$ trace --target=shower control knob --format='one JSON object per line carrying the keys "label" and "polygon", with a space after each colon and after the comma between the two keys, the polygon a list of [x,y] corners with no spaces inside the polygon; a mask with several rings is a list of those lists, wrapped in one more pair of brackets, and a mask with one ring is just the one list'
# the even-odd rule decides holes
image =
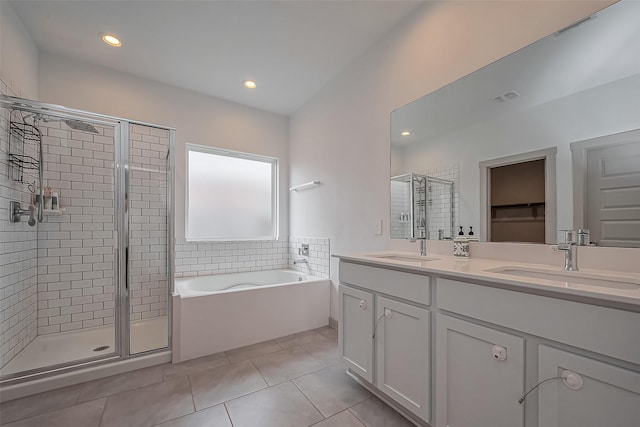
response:
{"label": "shower control knob", "polygon": [[367,306],[366,301],[362,300],[361,300],[359,304],[359,307],[364,310],[365,310]]}

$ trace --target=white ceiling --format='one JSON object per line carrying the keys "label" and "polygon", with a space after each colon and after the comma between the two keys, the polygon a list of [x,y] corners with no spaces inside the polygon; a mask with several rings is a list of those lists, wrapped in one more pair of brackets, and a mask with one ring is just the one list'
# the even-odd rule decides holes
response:
{"label": "white ceiling", "polygon": [[[123,1],[106,0],[62,1],[53,0],[41,1],[13,0],[12,4],[40,50],[113,69],[261,109],[287,115],[296,111],[333,77],[380,39],[422,2],[414,0],[360,1],[303,0],[281,1],[155,1],[151,0]],[[104,32],[112,32],[119,36],[123,44],[122,48],[113,48],[104,44],[98,35]],[[249,91],[242,86],[244,79],[256,79],[258,89]]]}

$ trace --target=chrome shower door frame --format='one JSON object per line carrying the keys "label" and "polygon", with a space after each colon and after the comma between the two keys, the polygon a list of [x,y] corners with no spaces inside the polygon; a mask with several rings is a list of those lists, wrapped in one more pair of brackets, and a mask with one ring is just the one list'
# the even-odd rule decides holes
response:
{"label": "chrome shower door frame", "polygon": [[[19,98],[0,94],[0,107],[24,111],[35,114],[50,115],[57,118],[86,121],[98,125],[113,127],[114,131],[114,220],[115,258],[114,273],[116,278],[115,289],[115,348],[113,352],[97,356],[15,373],[0,377],[0,386],[4,387],[35,380],[43,379],[99,365],[122,360],[166,352],[171,350],[172,314],[172,296],[174,285],[174,225],[175,211],[174,202],[175,132],[174,128],[73,109],[53,104]],[[130,351],[130,314],[129,239],[129,193],[130,183],[129,154],[130,142],[129,133],[130,125],[141,125],[169,131],[169,151],[167,155],[168,166],[167,211],[168,231],[167,242],[167,270],[168,292],[167,308],[168,330],[168,346],[132,355]]]}

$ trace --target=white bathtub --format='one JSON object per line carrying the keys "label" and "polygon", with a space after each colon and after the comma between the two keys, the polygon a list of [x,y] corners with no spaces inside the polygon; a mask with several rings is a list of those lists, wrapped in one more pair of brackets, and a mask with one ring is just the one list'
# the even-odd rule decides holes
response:
{"label": "white bathtub", "polygon": [[190,277],[175,279],[175,284],[176,292],[183,297],[189,297],[217,293],[251,289],[257,287],[292,285],[302,282],[323,280],[313,276],[309,276],[293,270],[271,270],[264,271],[218,275]]}
{"label": "white bathtub", "polygon": [[292,270],[272,270],[267,271],[207,276],[176,278],[173,299],[173,328],[172,341],[173,361],[177,362],[220,352],[327,325],[329,316],[330,280],[305,275]]}

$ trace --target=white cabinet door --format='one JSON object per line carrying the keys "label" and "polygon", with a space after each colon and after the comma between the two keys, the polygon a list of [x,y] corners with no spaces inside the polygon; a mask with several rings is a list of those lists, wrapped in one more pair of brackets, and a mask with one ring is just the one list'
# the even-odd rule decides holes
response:
{"label": "white cabinet door", "polygon": [[373,319],[374,307],[372,294],[340,284],[339,289],[340,314],[339,323],[339,354],[345,365],[366,380],[373,383]]}
{"label": "white cabinet door", "polygon": [[[523,338],[442,315],[437,315],[436,366],[436,427],[516,427],[524,425],[524,411],[518,400],[523,393],[524,383],[524,342]],[[494,357],[494,350],[506,349],[506,359],[500,360]]]}
{"label": "white cabinet door", "polygon": [[376,301],[376,325],[375,329],[376,365],[376,386],[390,397],[418,416],[425,421],[430,422],[430,326],[429,311],[424,309],[400,302],[377,296]]}
{"label": "white cabinet door", "polygon": [[640,427],[640,373],[623,369],[595,360],[545,346],[539,346],[538,380],[559,376],[568,371],[578,374],[583,386],[576,390],[567,386],[562,379],[552,380],[540,386],[538,391],[539,411],[539,426],[550,427],[600,427],[604,426],[627,427]]}

